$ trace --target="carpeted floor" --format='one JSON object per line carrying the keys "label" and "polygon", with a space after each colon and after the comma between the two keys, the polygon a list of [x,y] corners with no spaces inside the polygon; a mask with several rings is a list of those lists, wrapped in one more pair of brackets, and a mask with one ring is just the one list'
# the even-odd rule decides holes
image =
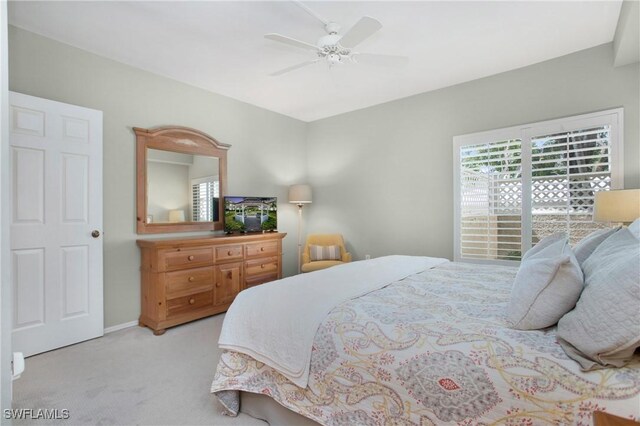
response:
{"label": "carpeted floor", "polygon": [[263,425],[267,423],[242,414],[236,418],[225,417],[209,391],[219,356],[217,342],[224,314],[212,317],[170,329],[162,336],[154,336],[150,330],[137,326],[109,334],[103,337],[28,358],[26,362],[26,369],[21,378],[14,382],[14,408],[38,409],[69,409],[70,419],[48,422],[44,420],[14,421],[14,424],[143,425]]}

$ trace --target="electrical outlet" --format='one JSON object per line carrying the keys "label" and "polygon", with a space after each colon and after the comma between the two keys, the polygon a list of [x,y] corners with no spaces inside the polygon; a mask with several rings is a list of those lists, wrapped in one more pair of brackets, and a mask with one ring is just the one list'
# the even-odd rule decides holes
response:
{"label": "electrical outlet", "polygon": [[365,255],[365,260],[370,260],[371,258],[372,257],[368,254]]}

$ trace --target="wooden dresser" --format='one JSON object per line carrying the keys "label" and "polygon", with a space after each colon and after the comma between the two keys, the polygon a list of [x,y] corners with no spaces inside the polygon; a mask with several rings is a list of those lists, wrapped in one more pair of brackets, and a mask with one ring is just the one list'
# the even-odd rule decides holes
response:
{"label": "wooden dresser", "polygon": [[244,235],[195,237],[164,239],[142,240],[136,241],[141,251],[141,313],[138,324],[151,328],[156,335],[161,335],[169,327],[226,311],[238,293],[246,288],[282,278],[282,240],[287,233],[263,233]]}

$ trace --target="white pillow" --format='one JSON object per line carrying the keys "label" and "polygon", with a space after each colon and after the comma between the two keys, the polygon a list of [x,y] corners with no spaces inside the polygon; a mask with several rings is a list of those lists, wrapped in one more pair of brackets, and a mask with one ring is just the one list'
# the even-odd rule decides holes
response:
{"label": "white pillow", "polygon": [[628,229],[624,228],[616,232],[599,246],[583,265],[586,286],[575,308],[559,321],[557,335],[558,340],[568,356],[577,361],[585,371],[610,366],[622,366],[632,359],[636,349],[640,347],[640,242]]}
{"label": "white pillow", "polygon": [[628,226],[628,230],[638,239],[640,239],[640,218],[637,218],[635,221]]}
{"label": "white pillow", "polygon": [[597,230],[591,233],[580,241],[580,242],[572,249],[581,267],[586,260],[595,250],[598,246],[610,236],[614,234],[620,227],[615,228]]}
{"label": "white pillow", "polygon": [[316,245],[309,245],[310,260],[313,261],[339,260],[341,260],[341,250],[339,245],[330,245],[326,246]]}
{"label": "white pillow", "polygon": [[583,274],[579,264],[565,236],[546,245],[524,259],[516,276],[507,310],[507,318],[513,328],[523,330],[531,330],[545,328],[555,325],[561,317],[574,307],[583,288]]}
{"label": "white pillow", "polygon": [[556,233],[545,237],[541,240],[534,246],[526,252],[522,258],[522,262],[529,257],[534,255],[546,247],[554,243],[567,237],[565,233]]}

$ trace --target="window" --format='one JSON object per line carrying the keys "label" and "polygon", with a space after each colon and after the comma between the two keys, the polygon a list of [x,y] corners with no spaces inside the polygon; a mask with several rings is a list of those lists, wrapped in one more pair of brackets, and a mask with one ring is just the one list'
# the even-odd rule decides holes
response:
{"label": "window", "polygon": [[219,218],[219,211],[218,207],[219,199],[219,181],[214,179],[214,177],[206,177],[208,178],[192,179],[192,200],[193,204],[192,213],[192,219],[194,222],[211,221],[217,221]]}
{"label": "window", "polygon": [[455,260],[506,262],[520,260],[522,254],[545,236],[558,232],[567,232],[573,245],[590,232],[607,225],[592,221],[595,192],[622,188],[622,139],[619,131],[622,127],[622,109],[614,110],[487,132],[454,137],[455,233]]}
{"label": "window", "polygon": [[491,258],[516,260],[520,258],[522,238],[521,143],[521,139],[507,139],[507,140],[462,146],[459,153],[460,157],[460,252],[465,258],[476,259]]}

